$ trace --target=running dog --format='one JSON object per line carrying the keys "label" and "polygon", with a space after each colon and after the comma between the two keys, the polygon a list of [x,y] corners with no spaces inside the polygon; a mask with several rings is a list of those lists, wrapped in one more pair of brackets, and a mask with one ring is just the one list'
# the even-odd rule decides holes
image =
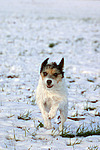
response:
{"label": "running dog", "polygon": [[60,115],[61,121],[59,128],[60,131],[63,130],[63,127],[65,120],[66,122],[68,110],[68,104],[66,88],[65,84],[63,68],[64,68],[64,59],[63,57],[59,64],[55,63],[57,62],[48,63],[48,59],[50,58],[47,58],[41,65],[40,73],[40,77],[36,92],[36,101],[39,107],[42,114],[42,115],[44,122],[44,127],[48,129],[51,129],[52,127],[51,123],[51,119],[53,119],[56,115],[58,109],[60,111]]}

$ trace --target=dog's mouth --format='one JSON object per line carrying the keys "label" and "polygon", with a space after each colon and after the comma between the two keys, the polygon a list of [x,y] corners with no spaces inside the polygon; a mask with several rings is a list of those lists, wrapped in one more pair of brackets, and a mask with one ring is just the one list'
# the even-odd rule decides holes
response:
{"label": "dog's mouth", "polygon": [[54,86],[52,85],[47,85],[47,88],[52,88]]}

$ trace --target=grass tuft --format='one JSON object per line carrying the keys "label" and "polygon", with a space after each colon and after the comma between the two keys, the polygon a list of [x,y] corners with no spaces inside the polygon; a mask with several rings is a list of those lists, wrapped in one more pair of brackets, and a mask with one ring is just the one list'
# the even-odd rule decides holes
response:
{"label": "grass tuft", "polygon": [[37,127],[36,128],[38,129],[44,127],[43,123],[38,120],[39,123]]}
{"label": "grass tuft", "polygon": [[18,119],[27,120],[25,121],[30,120],[31,120],[30,114],[29,110],[26,114],[26,111],[24,114],[20,114],[20,116],[18,116]]}
{"label": "grass tuft", "polygon": [[67,128],[62,131],[60,135],[60,136],[65,137],[71,138],[76,137],[85,137],[95,135],[100,135],[100,127],[98,124],[94,129],[91,124],[89,126],[91,126],[91,130],[90,131],[88,127],[86,129],[86,125],[85,127],[84,123],[80,125],[76,131],[76,133],[74,133],[74,134],[69,131],[67,131]]}
{"label": "grass tuft", "polygon": [[87,150],[98,150],[98,146],[94,145],[95,146],[89,146]]}
{"label": "grass tuft", "polygon": [[54,43],[50,43],[49,46],[51,48],[52,48],[60,43],[58,42]]}
{"label": "grass tuft", "polygon": [[79,144],[82,142],[82,138],[80,141],[77,137],[74,142],[71,141],[71,137],[69,143],[67,143],[67,146],[73,146],[74,149],[74,145]]}
{"label": "grass tuft", "polygon": [[90,110],[91,111],[97,109],[94,107],[87,107],[83,109],[89,111]]}

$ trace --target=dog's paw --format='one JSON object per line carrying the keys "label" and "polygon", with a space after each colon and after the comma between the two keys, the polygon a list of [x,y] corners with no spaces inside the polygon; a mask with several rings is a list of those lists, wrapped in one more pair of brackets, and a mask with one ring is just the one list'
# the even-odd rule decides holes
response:
{"label": "dog's paw", "polygon": [[44,124],[44,128],[48,129],[52,129],[51,121],[49,120],[47,121],[45,121]]}
{"label": "dog's paw", "polygon": [[48,130],[52,129],[52,126],[50,126],[47,125],[43,127]]}
{"label": "dog's paw", "polygon": [[49,116],[48,114],[49,119],[53,119],[54,118],[56,114],[53,112],[49,112]]}

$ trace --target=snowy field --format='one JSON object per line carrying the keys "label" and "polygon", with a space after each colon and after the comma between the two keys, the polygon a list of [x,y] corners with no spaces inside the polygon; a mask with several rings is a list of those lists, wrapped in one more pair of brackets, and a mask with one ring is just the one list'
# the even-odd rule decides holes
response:
{"label": "snowy field", "polygon": [[[81,0],[79,1],[61,0],[0,0],[0,150],[63,150],[100,150],[100,0]],[[65,59],[65,72],[66,86],[68,91],[69,109],[68,119],[65,124],[64,133],[59,133],[58,129],[57,118],[53,120],[54,130],[47,130],[42,127],[43,123],[43,120],[39,109],[35,102],[35,92],[39,77],[39,70],[41,62],[48,57],[49,57],[51,61],[60,61],[63,56]]]}

